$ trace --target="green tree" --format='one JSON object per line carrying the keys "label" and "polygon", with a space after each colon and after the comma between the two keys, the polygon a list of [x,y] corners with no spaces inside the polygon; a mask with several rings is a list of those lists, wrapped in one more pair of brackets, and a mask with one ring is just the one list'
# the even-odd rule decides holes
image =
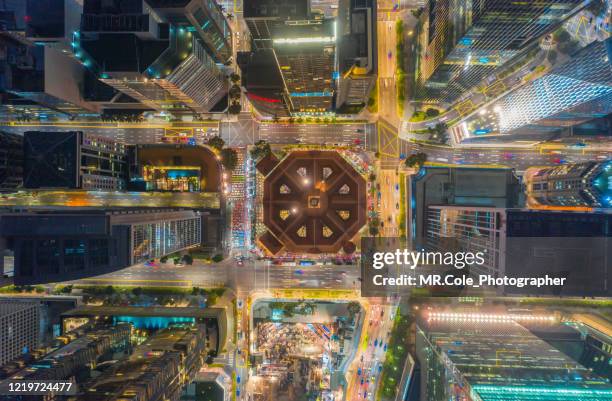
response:
{"label": "green tree", "polygon": [[239,99],[241,94],[241,88],[237,85],[232,85],[232,86],[229,91],[229,94],[232,99]]}
{"label": "green tree", "polygon": [[240,113],[241,111],[241,106],[239,102],[233,102],[228,108],[228,112],[235,115]]}
{"label": "green tree", "polygon": [[207,141],[207,145],[219,151],[220,151],[224,148],[225,142],[222,138],[218,136],[214,136]]}
{"label": "green tree", "polygon": [[62,288],[61,289],[61,293],[65,294],[69,294],[71,293],[73,289],[73,285],[67,285]]}
{"label": "green tree", "polygon": [[432,118],[437,116],[440,114],[439,110],[433,108],[429,108],[427,109],[426,109],[425,113],[428,118]]}
{"label": "green tree", "polygon": [[406,158],[405,163],[406,166],[410,168],[415,167],[420,169],[424,164],[427,160],[427,154],[420,152],[418,153],[412,154]]}
{"label": "green tree", "polygon": [[192,265],[193,263],[193,257],[191,255],[187,254],[184,254],[182,258],[183,262],[188,265]]}
{"label": "green tree", "polygon": [[238,157],[237,153],[234,149],[230,148],[225,148],[221,150],[221,159],[222,164],[225,168],[229,170],[233,170],[236,166],[238,162]]}
{"label": "green tree", "polygon": [[357,314],[361,311],[361,308],[359,303],[355,301],[351,301],[347,306],[347,309],[349,313],[350,319],[353,320]]}
{"label": "green tree", "polygon": [[133,291],[131,291],[134,296],[138,296],[142,295],[143,291],[144,290],[140,287],[136,287],[131,290]]}
{"label": "green tree", "polygon": [[104,288],[104,294],[107,295],[111,295],[115,293],[115,288],[113,286],[109,285]]}
{"label": "green tree", "polygon": [[213,256],[212,259],[213,262],[217,263],[221,262],[224,258],[222,254],[217,254]]}
{"label": "green tree", "polygon": [[264,140],[260,140],[255,143],[255,144],[253,148],[250,152],[252,158],[256,160],[265,157],[271,153],[271,147],[269,143]]}

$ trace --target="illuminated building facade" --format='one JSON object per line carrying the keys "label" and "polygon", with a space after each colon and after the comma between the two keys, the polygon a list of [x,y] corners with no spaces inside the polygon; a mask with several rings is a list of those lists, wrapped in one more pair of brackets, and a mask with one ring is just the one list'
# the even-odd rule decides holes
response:
{"label": "illuminated building facade", "polygon": [[6,238],[9,246],[15,253],[15,284],[29,284],[65,281],[97,275],[113,271],[188,248],[200,245],[202,228],[200,213],[192,210],[168,209],[112,209],[108,210],[80,208],[60,209],[56,208],[51,210],[16,211],[2,215],[0,222],[0,235]]}
{"label": "illuminated building facade", "polygon": [[[416,332],[416,343],[417,357],[421,365],[421,401],[457,400],[482,401],[536,401],[540,400],[571,401],[575,400],[600,401],[612,399],[612,386],[607,379],[593,374],[591,370],[573,360],[528,330],[521,321],[477,314],[442,313],[418,319]],[[542,326],[559,325],[546,319],[534,323]],[[529,320],[529,325],[535,324]]]}
{"label": "illuminated building facade", "polygon": [[548,168],[534,169],[528,169],[525,175],[526,179],[527,194],[530,200],[535,202],[534,206],[551,206],[572,208],[573,207],[608,208],[612,207],[612,162],[585,162],[574,164],[565,164]]}
{"label": "illuminated building facade", "polygon": [[147,339],[145,343],[136,348],[133,354],[129,359],[119,362],[114,369],[106,371],[94,380],[89,388],[78,399],[82,401],[100,401],[108,399],[124,399],[128,393],[131,399],[145,399],[151,401],[176,400],[180,399],[182,388],[193,380],[203,364],[207,350],[206,343],[206,330],[199,326],[194,327],[174,327],[161,330]]}
{"label": "illuminated building facade", "polygon": [[258,240],[269,254],[277,254],[284,248],[290,252],[315,253],[336,253],[341,249],[350,254],[356,249],[352,239],[366,223],[366,199],[365,180],[353,167],[336,152],[328,151],[295,151],[279,162],[273,158],[266,167],[258,163],[258,170],[263,174],[268,171],[264,183],[263,208],[263,221],[268,230]]}
{"label": "illuminated building facade", "polygon": [[340,109],[344,106],[349,107],[353,106],[362,107],[366,105],[377,78],[377,31],[376,27],[377,13],[375,0],[342,0],[339,5],[337,23],[339,73],[336,107]]}
{"label": "illuminated building facade", "polygon": [[331,111],[333,104],[333,99],[335,88],[335,78],[336,64],[335,60],[336,46],[335,19],[320,19],[318,20],[296,21],[283,27],[278,33],[274,35],[273,46],[276,57],[281,73],[290,109],[293,114],[300,113],[322,113]]}
{"label": "illuminated building facade", "polygon": [[[279,85],[282,89],[282,101],[292,115],[325,113],[332,111],[337,77],[336,44],[336,21],[311,12],[309,1],[279,1],[261,0],[249,2],[245,9],[244,17],[251,34],[254,52],[273,59],[274,63],[270,63],[280,74]],[[254,91],[257,100],[271,99],[273,104],[279,98]],[[252,73],[247,71],[249,85],[256,88],[259,80]],[[263,62],[247,64],[242,64],[248,68],[259,68]],[[265,107],[261,110],[266,113]]]}
{"label": "illuminated building facade", "polygon": [[130,181],[130,188],[134,190],[147,191],[196,192],[219,192],[220,184],[220,174],[221,168],[216,156],[209,148],[202,146],[180,145],[135,145],[129,147]]}
{"label": "illuminated building facade", "polygon": [[516,130],[535,131],[552,127],[564,127],[573,126],[589,120],[605,116],[612,113],[612,38],[605,41],[595,41],[577,52],[565,63],[555,68],[545,75],[532,81],[512,92],[494,104],[494,108],[504,112],[499,112],[499,130],[501,134],[511,134]]}
{"label": "illuminated building facade", "polygon": [[581,0],[552,0],[533,2],[509,2],[505,0],[428,0],[423,17],[424,27],[421,39],[422,47],[420,58],[420,97],[427,99],[437,99],[448,102],[452,102],[469,89],[519,55],[543,35],[554,30],[566,19],[584,5]]}
{"label": "illuminated building facade", "polygon": [[21,355],[36,348],[40,345],[41,335],[41,307],[38,302],[34,302],[15,300],[2,300],[0,303],[0,366]]}
{"label": "illuminated building facade", "polygon": [[124,145],[107,138],[84,133],[79,131],[59,132],[28,131],[24,135],[24,188],[56,188],[104,190],[120,190],[126,188],[127,169],[126,158],[126,150]]}
{"label": "illuminated building facade", "polygon": [[612,271],[609,261],[612,256],[612,215],[603,213],[547,211],[469,206],[430,205],[427,210],[425,248],[446,252],[479,252],[483,253],[484,264],[471,266],[469,272],[477,278],[481,273],[496,277],[539,277],[545,275],[567,279],[563,287],[536,287],[498,286],[498,291],[508,295],[523,295],[608,296],[612,295],[612,287],[607,283]]}
{"label": "illuminated building facade", "polygon": [[23,184],[23,136],[4,132],[0,132],[0,192],[14,191]]}
{"label": "illuminated building facade", "polygon": [[[213,2],[193,1],[155,1],[131,0],[112,5],[98,0],[88,0],[84,2],[81,30],[74,33],[72,41],[73,51],[78,59],[91,70],[95,72],[100,81],[149,108],[157,111],[177,114],[209,111],[226,95],[227,83],[220,63],[226,62],[231,54],[230,30],[217,5]],[[123,43],[119,48],[115,43]]]}

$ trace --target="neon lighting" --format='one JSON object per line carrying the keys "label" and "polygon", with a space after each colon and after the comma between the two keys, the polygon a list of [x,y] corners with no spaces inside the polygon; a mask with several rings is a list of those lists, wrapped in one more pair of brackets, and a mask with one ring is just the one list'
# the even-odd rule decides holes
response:
{"label": "neon lighting", "polygon": [[284,38],[274,39],[273,42],[275,44],[291,44],[314,43],[335,43],[335,37],[314,37],[292,38]]}
{"label": "neon lighting", "polygon": [[248,94],[247,97],[254,100],[257,100],[270,103],[279,103],[282,102],[278,99],[269,98],[260,96],[253,94]]}
{"label": "neon lighting", "polygon": [[289,96],[296,97],[323,97],[332,96],[332,92],[292,92]]}

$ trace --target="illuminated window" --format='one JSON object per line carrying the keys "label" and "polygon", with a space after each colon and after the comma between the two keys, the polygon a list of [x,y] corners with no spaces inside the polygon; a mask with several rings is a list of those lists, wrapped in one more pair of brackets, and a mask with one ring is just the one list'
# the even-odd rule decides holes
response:
{"label": "illuminated window", "polygon": [[337,213],[341,219],[345,221],[349,219],[350,217],[350,212],[347,210],[338,210]]}
{"label": "illuminated window", "polygon": [[324,238],[329,238],[333,235],[333,231],[327,226],[323,226],[322,233]]}
{"label": "illuminated window", "polygon": [[307,234],[307,231],[306,226],[301,226],[297,231],[297,235],[301,238],[306,238]]}

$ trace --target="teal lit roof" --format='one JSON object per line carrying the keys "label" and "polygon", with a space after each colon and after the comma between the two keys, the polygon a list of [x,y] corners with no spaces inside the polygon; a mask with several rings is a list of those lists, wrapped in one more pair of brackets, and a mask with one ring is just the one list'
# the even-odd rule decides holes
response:
{"label": "teal lit roof", "polygon": [[582,388],[576,388],[556,387],[552,388],[532,387],[491,386],[476,385],[472,387],[472,392],[477,394],[482,401],[603,401],[612,400],[612,389]]}

